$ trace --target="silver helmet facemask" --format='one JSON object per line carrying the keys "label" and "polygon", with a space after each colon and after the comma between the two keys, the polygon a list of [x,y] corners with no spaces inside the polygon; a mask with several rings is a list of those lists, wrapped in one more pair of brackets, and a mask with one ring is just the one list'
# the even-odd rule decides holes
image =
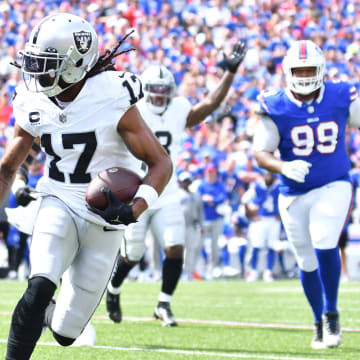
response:
{"label": "silver helmet facemask", "polygon": [[145,85],[145,91],[148,95],[147,101],[148,101],[156,108],[158,108],[154,111],[160,113],[164,112],[173,97],[174,89],[172,85],[164,84],[151,84],[151,83]]}
{"label": "silver helmet facemask", "polygon": [[25,48],[25,52],[19,52],[22,57],[22,64],[21,64],[24,83],[29,91],[36,92],[51,92],[58,87],[60,77],[66,64],[65,58],[68,61],[68,56],[62,56],[51,51],[38,54],[36,54],[37,51],[36,46],[28,43]]}
{"label": "silver helmet facemask", "polygon": [[146,69],[143,73],[141,77],[143,83],[144,89],[145,100],[150,110],[154,113],[160,115],[165,112],[175,94],[176,87],[174,78],[171,72],[165,67],[161,65],[152,65]]}

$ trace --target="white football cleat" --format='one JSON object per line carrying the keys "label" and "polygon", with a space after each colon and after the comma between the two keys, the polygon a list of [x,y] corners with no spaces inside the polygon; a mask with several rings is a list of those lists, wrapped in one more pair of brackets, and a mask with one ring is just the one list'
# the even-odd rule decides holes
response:
{"label": "white football cleat", "polygon": [[154,311],[154,315],[155,319],[158,319],[162,321],[162,326],[173,327],[178,326],[178,324],[171,310],[169,302],[162,302],[160,301],[157,305]]}
{"label": "white football cleat", "polygon": [[272,271],[267,269],[267,270],[264,271],[263,276],[263,281],[266,282],[273,282],[274,280],[274,279]]}
{"label": "white football cleat", "polygon": [[94,327],[89,321],[88,323],[81,334],[80,335],[75,341],[72,346],[95,346],[96,342],[96,332]]}
{"label": "white football cleat", "polygon": [[253,282],[257,281],[259,276],[257,271],[255,270],[251,270],[248,275],[246,279],[247,282]]}
{"label": "white football cleat", "polygon": [[323,340],[326,346],[327,347],[331,348],[332,347],[337,347],[341,344],[342,340],[342,334],[339,321],[339,314],[336,312],[331,312],[329,311],[322,315],[323,323]]}

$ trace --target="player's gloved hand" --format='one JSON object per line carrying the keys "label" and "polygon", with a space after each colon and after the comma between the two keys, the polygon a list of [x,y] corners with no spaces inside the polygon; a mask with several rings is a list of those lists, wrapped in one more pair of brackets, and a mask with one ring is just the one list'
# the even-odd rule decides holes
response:
{"label": "player's gloved hand", "polygon": [[285,162],[284,163],[282,167],[282,174],[288,178],[297,182],[301,183],[305,182],[305,176],[309,173],[309,169],[312,165],[311,163],[301,160],[293,160],[295,161]]}
{"label": "player's gloved hand", "polygon": [[34,189],[28,186],[23,186],[25,187],[22,187],[17,190],[16,191],[14,195],[17,203],[19,205],[25,207],[32,201],[37,199],[30,194],[34,191]]}
{"label": "player's gloved hand", "polygon": [[224,53],[224,59],[223,61],[227,70],[234,74],[236,73],[239,66],[243,60],[246,54],[247,49],[246,48],[245,42],[241,41],[239,41],[233,46],[233,50],[230,56],[228,58]]}
{"label": "player's gloved hand", "polygon": [[113,225],[118,225],[122,224],[127,225],[136,222],[136,218],[134,216],[133,211],[131,206],[117,199],[115,195],[111,192],[109,188],[105,187],[102,190],[103,193],[105,193],[107,200],[107,207],[103,210],[98,209],[91,206],[87,205],[88,209],[102,217],[104,220]]}

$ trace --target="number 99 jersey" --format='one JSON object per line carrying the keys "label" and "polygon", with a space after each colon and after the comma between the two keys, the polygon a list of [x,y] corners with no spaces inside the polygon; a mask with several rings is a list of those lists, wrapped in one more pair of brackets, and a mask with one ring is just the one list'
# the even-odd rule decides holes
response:
{"label": "number 99 jersey", "polygon": [[79,216],[97,224],[109,226],[102,218],[87,210],[85,200],[85,195],[88,184],[95,175],[105,169],[115,166],[120,166],[131,169],[134,165],[134,159],[117,131],[118,124],[125,112],[143,96],[141,82],[135,74],[112,71],[106,71],[88,79],[75,99],[62,109],[42,93],[30,93],[23,84],[18,87],[13,103],[16,122],[23,129],[35,137],[40,137],[42,150],[46,153],[45,177],[37,189],[41,192],[56,196],[62,200]]}
{"label": "number 99 jersey", "polygon": [[300,159],[311,163],[312,165],[304,183],[298,183],[281,175],[281,184],[280,192],[285,195],[298,195],[337,180],[345,180],[349,181],[348,172],[350,168],[350,162],[346,150],[346,126],[349,115],[349,107],[352,101],[357,95],[356,88],[347,83],[343,82],[336,83],[326,82],[320,90],[319,97],[309,104],[296,99],[289,89],[284,89],[277,92],[262,93],[259,97],[259,101],[262,112],[269,116],[276,125],[280,138],[278,148],[280,152],[280,156],[283,161],[289,161]]}

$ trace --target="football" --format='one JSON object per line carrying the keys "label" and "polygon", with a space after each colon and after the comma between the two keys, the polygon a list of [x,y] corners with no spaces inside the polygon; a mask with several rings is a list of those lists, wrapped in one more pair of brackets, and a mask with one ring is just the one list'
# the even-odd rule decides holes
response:
{"label": "football", "polygon": [[133,198],[143,180],[134,172],[125,168],[119,167],[113,167],[102,171],[89,183],[86,193],[86,202],[93,207],[102,210],[106,208],[107,204],[107,199],[105,194],[101,191],[104,187],[108,187],[115,196],[120,200],[128,204]]}

